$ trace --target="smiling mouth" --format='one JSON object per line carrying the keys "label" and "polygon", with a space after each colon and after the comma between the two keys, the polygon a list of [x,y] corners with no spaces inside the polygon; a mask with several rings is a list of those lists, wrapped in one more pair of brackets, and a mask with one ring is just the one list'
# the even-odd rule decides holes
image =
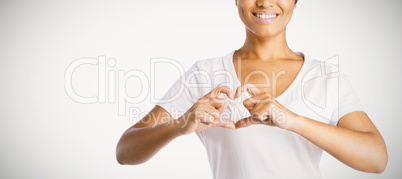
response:
{"label": "smiling mouth", "polygon": [[270,12],[269,13],[263,12],[253,12],[252,14],[256,17],[257,17],[261,19],[273,19],[277,17],[278,15],[278,14]]}

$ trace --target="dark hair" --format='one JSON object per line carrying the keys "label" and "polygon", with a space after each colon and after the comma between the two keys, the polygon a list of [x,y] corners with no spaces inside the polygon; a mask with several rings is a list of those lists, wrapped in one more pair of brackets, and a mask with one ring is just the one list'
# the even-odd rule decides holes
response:
{"label": "dark hair", "polygon": [[295,0],[295,4],[296,4],[298,0]]}

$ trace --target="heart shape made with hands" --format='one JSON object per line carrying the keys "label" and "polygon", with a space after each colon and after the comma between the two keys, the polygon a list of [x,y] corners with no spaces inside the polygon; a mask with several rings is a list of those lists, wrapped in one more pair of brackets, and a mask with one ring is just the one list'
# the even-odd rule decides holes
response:
{"label": "heart shape made with hands", "polygon": [[[263,107],[269,105],[268,103],[275,101],[276,104],[276,99],[271,97],[261,90],[251,84],[245,84],[238,87],[234,96],[234,99],[230,99],[227,103],[230,110],[230,116],[231,120],[236,123],[236,128],[246,127],[253,124],[263,124],[272,126],[276,126],[274,122],[271,120],[271,116],[272,112],[265,112],[267,107]],[[245,98],[244,104],[240,102],[242,100],[238,100],[245,91],[250,95],[246,95],[246,100]],[[246,109],[250,112],[251,116],[246,117],[244,114],[244,109],[242,106],[246,107]]]}

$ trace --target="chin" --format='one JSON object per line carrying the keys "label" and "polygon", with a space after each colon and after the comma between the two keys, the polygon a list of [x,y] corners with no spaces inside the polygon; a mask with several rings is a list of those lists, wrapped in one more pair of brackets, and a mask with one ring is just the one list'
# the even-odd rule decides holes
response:
{"label": "chin", "polygon": [[262,27],[264,28],[260,27],[262,28],[255,28],[251,30],[252,29],[248,29],[250,30],[250,32],[259,37],[271,37],[276,36],[282,32],[268,27]]}

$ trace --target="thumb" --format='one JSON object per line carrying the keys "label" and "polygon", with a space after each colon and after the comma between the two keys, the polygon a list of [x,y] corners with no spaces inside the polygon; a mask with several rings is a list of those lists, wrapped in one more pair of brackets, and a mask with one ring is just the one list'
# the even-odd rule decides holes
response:
{"label": "thumb", "polygon": [[212,126],[213,127],[221,127],[233,129],[236,129],[235,123],[231,120],[229,119],[217,118],[213,121]]}
{"label": "thumb", "polygon": [[240,128],[247,127],[254,124],[260,124],[260,121],[254,117],[253,116],[249,116],[251,117],[244,118],[236,122],[235,127],[236,125],[236,129]]}

